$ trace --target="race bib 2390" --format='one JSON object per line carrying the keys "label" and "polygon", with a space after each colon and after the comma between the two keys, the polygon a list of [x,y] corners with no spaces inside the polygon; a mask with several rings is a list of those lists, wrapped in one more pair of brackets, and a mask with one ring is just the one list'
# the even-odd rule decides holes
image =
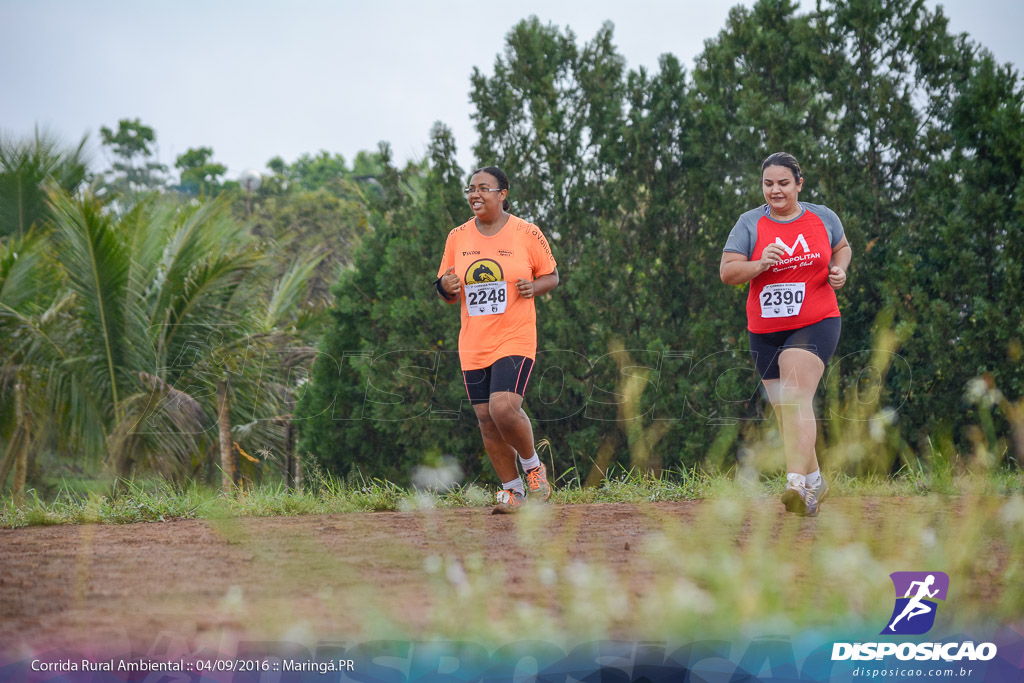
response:
{"label": "race bib 2390", "polygon": [[806,283],[799,282],[797,283],[778,283],[766,285],[760,293],[760,305],[762,318],[781,318],[799,315],[804,299]]}

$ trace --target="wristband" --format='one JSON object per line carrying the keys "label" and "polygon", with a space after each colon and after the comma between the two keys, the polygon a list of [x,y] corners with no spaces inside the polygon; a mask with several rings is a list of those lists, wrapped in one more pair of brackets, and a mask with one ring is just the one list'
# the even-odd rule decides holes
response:
{"label": "wristband", "polygon": [[434,283],[436,287],[438,294],[443,298],[448,301],[454,301],[457,297],[457,295],[447,293],[444,289],[441,283],[441,278],[439,277]]}

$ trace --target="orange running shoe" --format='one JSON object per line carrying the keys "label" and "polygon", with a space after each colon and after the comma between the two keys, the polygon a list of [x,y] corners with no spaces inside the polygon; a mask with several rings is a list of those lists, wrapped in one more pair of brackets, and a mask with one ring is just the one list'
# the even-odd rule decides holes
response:
{"label": "orange running shoe", "polygon": [[506,514],[515,513],[525,505],[526,501],[526,494],[513,490],[500,490],[496,495],[497,502],[491,514]]}
{"label": "orange running shoe", "polygon": [[552,496],[552,489],[547,479],[545,466],[542,464],[537,467],[527,471],[525,475],[526,484],[529,495],[537,498],[541,501],[546,501]]}

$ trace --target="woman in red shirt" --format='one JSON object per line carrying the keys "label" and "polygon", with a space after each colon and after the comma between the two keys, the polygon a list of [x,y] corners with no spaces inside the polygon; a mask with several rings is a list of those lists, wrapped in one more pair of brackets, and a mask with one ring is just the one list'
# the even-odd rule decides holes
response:
{"label": "woman in red shirt", "polygon": [[844,286],[852,252],[838,216],[827,207],[798,201],[804,178],[797,160],[790,154],[774,153],[762,163],[762,189],[767,204],[742,214],[729,236],[719,265],[722,282],[732,285],[750,283],[746,309],[751,352],[771,404],[777,410],[786,451],[788,481],[781,500],[788,511],[813,517],[829,488],[820,473],[815,451],[816,422],[813,410],[813,399],[825,366],[836,349],[842,324],[834,290]]}

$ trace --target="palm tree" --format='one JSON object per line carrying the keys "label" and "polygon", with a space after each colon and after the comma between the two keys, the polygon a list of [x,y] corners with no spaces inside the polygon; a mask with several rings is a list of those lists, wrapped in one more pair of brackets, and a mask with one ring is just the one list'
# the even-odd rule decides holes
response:
{"label": "palm tree", "polygon": [[66,302],[59,294],[60,276],[54,262],[48,255],[45,241],[38,232],[31,230],[23,237],[0,238],[0,347],[5,351],[0,357],[0,485],[4,482],[11,469],[15,469],[14,492],[19,497],[23,494],[29,455],[35,435],[46,432],[31,428],[33,414],[46,414],[44,387],[53,365],[44,362],[36,366],[26,361],[33,358],[40,359],[45,355],[57,357],[61,345],[60,330],[57,321]]}
{"label": "palm tree", "polygon": [[[31,430],[32,415],[40,413],[47,383],[39,380],[53,368],[45,364],[37,367],[23,363],[25,359],[41,352],[39,345],[46,346],[56,356],[60,347],[50,335],[60,335],[54,325],[65,302],[57,296],[60,277],[44,245],[45,240],[40,229],[48,220],[49,212],[46,197],[47,186],[58,187],[67,192],[74,192],[86,177],[85,137],[74,147],[65,147],[58,137],[37,128],[32,138],[20,139],[0,133],[0,349],[4,349],[0,361],[0,447],[0,484],[15,464],[15,494],[22,494],[31,444],[37,435],[46,433],[45,427]],[[41,333],[37,336],[24,334],[24,330],[34,328]]]}
{"label": "palm tree", "polygon": [[87,161],[85,153],[87,137],[83,137],[76,147],[65,147],[59,137],[37,128],[32,138],[20,139],[0,133],[0,237],[7,235],[24,236],[32,226],[40,226],[45,220],[48,212],[46,186],[49,182],[69,193],[74,192],[85,179],[87,172]]}
{"label": "palm tree", "polygon": [[[61,451],[101,455],[119,478],[141,467],[175,478],[195,476],[206,469],[217,446],[217,385],[229,379],[234,399],[227,414],[235,438],[251,437],[280,446],[285,440],[280,418],[287,413],[289,364],[303,360],[301,293],[319,258],[310,258],[293,266],[277,284],[264,281],[267,257],[262,248],[231,215],[228,200],[182,203],[171,198],[145,197],[122,215],[113,215],[91,196],[75,198],[55,189],[49,194],[53,228],[48,247],[58,254],[64,292],[32,316],[0,301],[0,343],[19,339],[18,369],[39,375],[48,391],[46,418],[62,425],[50,432],[69,435]],[[256,357],[275,356],[274,362],[256,363]],[[38,279],[62,280],[37,271]]]}
{"label": "palm tree", "polygon": [[95,402],[104,409],[100,420],[109,463],[118,476],[125,476],[141,460],[162,474],[179,475],[196,469],[210,423],[205,404],[212,381],[199,370],[238,334],[240,317],[232,304],[240,286],[261,259],[257,244],[248,239],[243,227],[233,220],[225,202],[185,205],[153,198],[142,200],[121,216],[111,216],[93,199],[76,200],[62,193],[52,194],[56,243],[61,251],[71,291],[75,292],[75,315],[79,330],[74,340],[75,356],[69,370],[90,385]]}

